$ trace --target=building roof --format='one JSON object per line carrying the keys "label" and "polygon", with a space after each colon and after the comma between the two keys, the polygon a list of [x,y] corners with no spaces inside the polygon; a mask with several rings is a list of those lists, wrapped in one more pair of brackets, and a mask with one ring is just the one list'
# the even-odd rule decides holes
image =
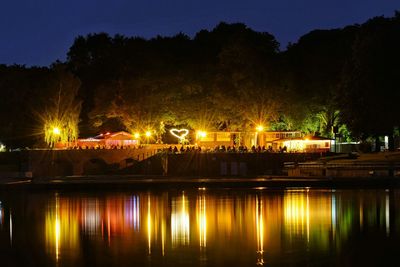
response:
{"label": "building roof", "polygon": [[108,132],[104,134],[100,134],[94,137],[94,139],[103,139],[120,140],[130,140],[134,139],[133,135],[129,133],[124,131],[122,131],[113,133]]}
{"label": "building roof", "polygon": [[120,140],[132,140],[134,138],[132,134],[129,133],[124,131],[119,131],[121,132],[111,133],[107,138],[107,139]]}
{"label": "building roof", "polygon": [[318,136],[306,136],[305,135],[304,140],[323,140],[321,141],[328,140],[334,140],[334,139],[326,137]]}

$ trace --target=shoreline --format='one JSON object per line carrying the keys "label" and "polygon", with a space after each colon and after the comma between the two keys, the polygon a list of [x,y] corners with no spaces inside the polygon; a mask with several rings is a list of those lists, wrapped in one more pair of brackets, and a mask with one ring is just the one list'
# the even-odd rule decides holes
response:
{"label": "shoreline", "polygon": [[0,190],[16,189],[73,190],[103,190],[146,189],[175,189],[173,188],[186,189],[219,188],[249,188],[266,189],[271,188],[276,189],[299,188],[353,188],[400,188],[400,177],[385,177],[381,176],[359,177],[324,177],[320,176],[310,177],[300,176],[296,177],[280,176],[230,177],[182,177],[131,175],[96,175],[94,176],[76,176],[33,179],[0,179]]}

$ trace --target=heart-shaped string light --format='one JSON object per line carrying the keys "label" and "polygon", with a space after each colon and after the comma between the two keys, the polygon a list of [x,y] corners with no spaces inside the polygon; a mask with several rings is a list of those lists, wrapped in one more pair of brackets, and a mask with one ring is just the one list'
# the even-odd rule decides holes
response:
{"label": "heart-shaped string light", "polygon": [[180,141],[185,140],[185,137],[189,134],[189,130],[187,129],[171,129],[170,132],[173,136],[177,137]]}

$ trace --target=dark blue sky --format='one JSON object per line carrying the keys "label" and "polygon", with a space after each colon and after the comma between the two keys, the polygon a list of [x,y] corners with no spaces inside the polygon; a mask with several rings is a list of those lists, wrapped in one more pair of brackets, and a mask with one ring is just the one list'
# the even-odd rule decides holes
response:
{"label": "dark blue sky", "polygon": [[281,44],[281,49],[285,49],[288,42],[296,42],[300,36],[314,29],[327,29],[341,27],[356,23],[362,23],[373,16],[393,16],[396,9],[400,11],[400,0],[241,0],[205,0],[199,1],[181,0],[69,0],[1,0],[0,5],[0,64],[48,65],[57,59],[64,60],[68,49],[77,35],[85,35],[92,32],[107,32],[111,34],[119,33],[129,36],[140,36],[148,38],[158,35],[172,35],[182,31],[191,36],[201,29],[212,29],[219,21],[234,22],[243,22],[253,29],[259,31],[266,31],[272,33]]}

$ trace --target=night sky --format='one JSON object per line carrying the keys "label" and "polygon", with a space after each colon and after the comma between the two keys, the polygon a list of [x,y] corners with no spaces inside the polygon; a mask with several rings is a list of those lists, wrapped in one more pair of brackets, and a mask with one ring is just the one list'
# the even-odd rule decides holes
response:
{"label": "night sky", "polygon": [[96,32],[119,33],[129,36],[138,36],[150,38],[158,34],[170,36],[182,31],[191,36],[201,29],[212,29],[219,21],[232,22],[242,22],[257,31],[267,31],[274,35],[281,44],[281,50],[284,50],[288,42],[296,42],[298,38],[313,29],[327,29],[341,27],[351,24],[364,22],[369,18],[376,16],[393,16],[395,10],[400,10],[400,0],[394,0],[245,0],[204,0],[200,1],[184,0],[80,0],[2,0],[0,6],[0,64],[49,65],[57,59],[65,60],[66,54],[76,36]]}

